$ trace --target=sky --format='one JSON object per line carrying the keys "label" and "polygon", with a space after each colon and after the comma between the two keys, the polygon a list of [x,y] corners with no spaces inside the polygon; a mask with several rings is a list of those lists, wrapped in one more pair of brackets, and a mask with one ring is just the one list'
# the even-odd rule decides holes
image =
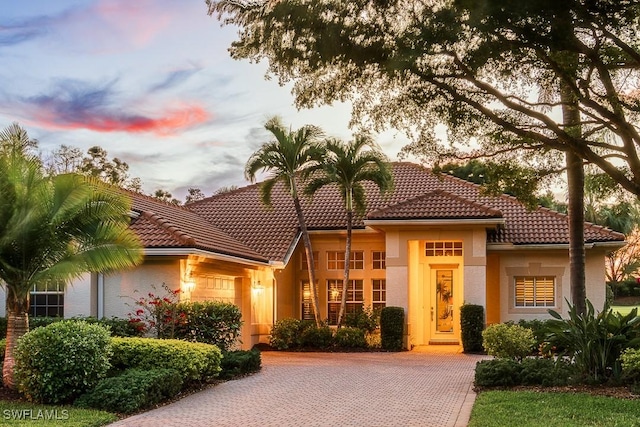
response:
{"label": "sky", "polygon": [[[183,200],[188,187],[198,187],[208,196],[220,187],[248,185],[243,176],[243,166],[253,151],[271,138],[262,125],[274,114],[295,129],[308,123],[322,127],[328,135],[348,140],[353,132],[348,127],[351,106],[344,104],[297,111],[289,87],[280,87],[275,79],[265,79],[266,64],[232,60],[227,49],[236,37],[236,27],[222,27],[216,18],[208,16],[205,0],[34,0],[24,1],[0,0],[0,129],[16,121],[38,140],[41,151],[46,154],[63,144],[80,148],[83,152],[97,144],[106,150],[110,158],[116,157],[128,163],[131,177],[141,177],[144,192],[149,193],[161,188]],[[399,132],[389,131],[375,137],[383,150],[393,161],[406,141]]]}

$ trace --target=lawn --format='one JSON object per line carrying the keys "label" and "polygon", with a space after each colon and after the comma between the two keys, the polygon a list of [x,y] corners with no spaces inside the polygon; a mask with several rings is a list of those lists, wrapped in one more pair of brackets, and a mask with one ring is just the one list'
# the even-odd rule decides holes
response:
{"label": "lawn", "polygon": [[638,313],[640,313],[640,305],[620,306],[622,305],[613,305],[611,306],[612,310],[616,311],[624,315],[628,314],[632,309],[636,308],[638,309]]}
{"label": "lawn", "polygon": [[67,406],[38,405],[34,404],[19,402],[0,401],[0,425],[14,427],[53,426],[78,427],[95,427],[102,426],[117,420],[117,416],[107,412],[94,410],[80,409]]}
{"label": "lawn", "polygon": [[540,426],[551,427],[614,426],[619,427],[640,425],[640,400],[628,400],[602,396],[593,396],[581,393],[539,392],[529,391],[485,391],[478,394],[477,398],[472,411],[469,427],[510,427],[516,425],[520,427],[536,427]]}

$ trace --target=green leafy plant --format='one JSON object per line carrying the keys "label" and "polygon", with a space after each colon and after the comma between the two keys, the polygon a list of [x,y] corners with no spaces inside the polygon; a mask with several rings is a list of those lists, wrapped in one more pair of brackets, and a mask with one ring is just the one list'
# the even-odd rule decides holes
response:
{"label": "green leafy plant", "polygon": [[357,328],[349,327],[343,327],[336,330],[335,336],[334,338],[336,346],[343,348],[348,348],[352,349],[361,348],[367,348],[367,342],[365,338],[365,331],[361,329]]}
{"label": "green leafy plant", "polygon": [[108,330],[102,326],[80,321],[61,321],[34,330],[24,335],[18,342],[15,352],[16,359],[15,372],[17,387],[29,400],[44,403],[61,403],[73,401],[77,397],[95,386],[100,379],[105,377],[110,365],[110,358],[112,351],[110,343],[111,338]]}
{"label": "green leafy plant", "polygon": [[374,332],[379,325],[380,311],[378,310],[374,310],[369,306],[359,309],[354,312],[347,313],[344,320],[344,326],[357,328],[361,329],[370,334]]}
{"label": "green leafy plant", "polygon": [[562,349],[559,354],[570,358],[584,379],[597,382],[602,382],[610,378],[619,378],[621,373],[620,355],[625,348],[640,345],[640,319],[637,315],[637,309],[633,309],[629,314],[625,315],[615,312],[606,306],[601,312],[597,313],[589,300],[585,303],[587,309],[584,315],[578,313],[575,306],[569,304],[568,318],[563,319],[561,315],[553,310],[548,311],[555,319],[548,321],[547,347]]}
{"label": "green leafy plant", "polygon": [[492,360],[484,360],[480,361],[476,364],[474,384],[478,387],[510,387],[518,384],[518,379],[520,371],[520,365],[516,360],[510,359],[494,359]]}
{"label": "green leafy plant", "polygon": [[541,345],[545,342],[547,333],[548,331],[547,326],[548,320],[544,320],[536,319],[528,320],[520,319],[517,323],[518,325],[531,330],[537,343],[536,348],[540,348]]}
{"label": "green leafy plant", "polygon": [[325,325],[319,327],[313,322],[301,322],[301,330],[299,333],[299,338],[297,341],[300,346],[305,348],[320,349],[325,349],[331,347],[334,343],[334,336],[333,331],[329,326]]}
{"label": "green leafy plant", "polygon": [[484,330],[482,334],[483,338],[483,346],[489,355],[501,358],[520,360],[531,354],[536,345],[534,336],[531,330],[518,325],[502,323],[491,325]]}
{"label": "green leafy plant", "polygon": [[183,382],[180,373],[171,369],[129,369],[117,376],[102,379],[92,391],[83,395],[73,403],[76,407],[100,409],[112,412],[128,414],[175,396],[180,392]]}
{"label": "green leafy plant", "polygon": [[222,355],[218,347],[209,344],[189,342],[179,340],[144,338],[135,338],[113,337],[112,342],[114,354],[112,359],[112,363],[115,369],[122,370],[132,368],[149,369],[162,368],[173,369],[180,373],[185,383],[196,381],[207,381],[217,376],[220,371],[220,366]]}
{"label": "green leafy plant", "polygon": [[288,318],[277,320],[271,329],[270,344],[271,346],[279,350],[284,350],[296,348],[299,344],[298,337],[301,327],[301,323],[300,319]]}
{"label": "green leafy plant", "polygon": [[620,358],[622,369],[622,373],[624,378],[628,381],[636,383],[640,381],[640,349],[634,349],[628,348],[622,352]]}
{"label": "green leafy plant", "polygon": [[[174,323],[173,327],[168,325],[162,330],[173,331],[173,338],[206,343],[215,345],[224,351],[234,347],[239,337],[242,324],[242,314],[238,306],[230,303],[214,301],[204,302],[181,302],[174,305],[162,306],[170,312],[163,318]],[[170,338],[162,333],[161,337]]]}
{"label": "green leafy plant", "polygon": [[532,358],[526,358],[521,361],[520,365],[521,369],[519,375],[519,384],[524,385],[539,385],[547,387],[556,386],[562,386],[568,384],[575,373],[575,368],[569,363],[562,359],[555,360],[548,358],[541,358],[536,357]]}
{"label": "green leafy plant", "polygon": [[460,309],[461,338],[464,352],[467,353],[478,353],[483,352],[482,341],[483,343],[482,332],[485,324],[484,313],[484,307],[479,305],[469,304],[463,304]]}
{"label": "green leafy plant", "polygon": [[241,350],[223,352],[223,356],[221,364],[221,371],[218,378],[225,379],[231,379],[261,370],[261,355],[257,348],[249,351]]}
{"label": "green leafy plant", "polygon": [[385,307],[381,310],[380,321],[381,343],[381,347],[386,350],[399,351],[403,348],[404,334],[404,309],[401,307]]}
{"label": "green leafy plant", "polygon": [[479,387],[511,387],[521,385],[559,386],[567,384],[575,372],[573,366],[561,359],[555,361],[551,359],[541,358],[526,358],[519,362],[511,358],[497,358],[499,359],[484,360],[477,363],[475,371],[475,385]]}

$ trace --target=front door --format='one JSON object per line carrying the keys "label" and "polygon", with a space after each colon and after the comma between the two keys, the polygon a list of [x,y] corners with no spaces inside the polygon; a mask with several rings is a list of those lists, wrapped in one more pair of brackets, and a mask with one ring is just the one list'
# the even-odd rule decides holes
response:
{"label": "front door", "polygon": [[430,269],[430,338],[429,343],[452,343],[458,341],[458,328],[456,324],[460,320],[457,319],[458,295],[460,287],[458,282],[459,278],[458,269],[458,265],[446,265],[434,266],[432,265]]}

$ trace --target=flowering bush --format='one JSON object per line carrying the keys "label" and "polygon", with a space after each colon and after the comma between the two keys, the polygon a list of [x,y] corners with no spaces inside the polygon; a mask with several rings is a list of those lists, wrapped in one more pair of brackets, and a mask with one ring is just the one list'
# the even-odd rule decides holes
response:
{"label": "flowering bush", "polygon": [[173,290],[163,283],[164,293],[162,295],[151,292],[135,300],[132,312],[128,314],[129,322],[137,328],[144,335],[156,338],[185,340],[213,344],[226,351],[232,348],[238,340],[242,323],[242,315],[239,308],[235,305],[230,303],[214,301],[194,302],[186,301],[180,302],[180,289]]}
{"label": "flowering bush", "polygon": [[[179,301],[180,293],[180,288],[173,290],[163,282],[164,295],[151,292],[146,295],[134,300],[132,312],[128,313],[129,321],[140,333],[158,338],[174,338],[176,323],[185,317],[184,313],[177,314],[176,305]],[[155,286],[151,286],[155,291]]]}

